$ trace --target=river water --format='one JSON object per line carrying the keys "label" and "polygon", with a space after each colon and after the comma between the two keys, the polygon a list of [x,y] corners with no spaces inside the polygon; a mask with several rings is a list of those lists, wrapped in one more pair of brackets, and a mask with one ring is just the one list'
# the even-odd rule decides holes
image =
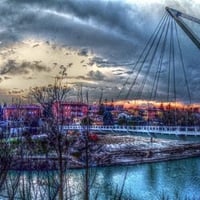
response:
{"label": "river water", "polygon": [[104,168],[98,169],[99,174],[104,177],[101,181],[101,186],[104,190],[105,193],[103,193],[101,199],[111,199],[113,198],[109,195],[113,193],[116,187],[120,188],[124,178],[124,175],[127,173],[126,179],[124,183],[123,195],[123,199],[147,200],[152,199],[152,200],[157,199],[200,199],[200,158],[195,158],[191,159],[187,159],[176,161],[165,162],[149,164],[145,164],[133,166],[125,167],[118,167]]}
{"label": "river water", "polygon": [[[96,198],[98,200],[110,200],[119,199],[120,195],[122,200],[158,200],[162,199],[169,200],[200,200],[200,157],[196,158],[192,158],[172,161],[147,164],[140,164],[132,166],[97,167],[89,169],[90,199],[92,200]],[[9,199],[8,197],[12,192],[12,185],[16,185],[19,187],[15,192],[16,194],[14,199],[22,199],[21,193],[22,195],[24,190],[27,197],[23,199],[32,199],[36,200],[53,199],[52,197],[57,191],[59,180],[59,176],[57,171],[44,171],[38,172],[34,171],[22,172],[11,171],[8,176],[8,180],[4,187],[0,191],[0,200]],[[64,178],[65,196],[72,196],[71,200],[80,200],[84,199],[85,183],[85,170],[81,169],[74,169],[65,171]],[[185,137],[181,139],[188,140]]]}
{"label": "river water", "polygon": [[[200,158],[190,158],[181,160],[148,164],[143,164],[132,166],[102,167],[90,169],[90,199],[94,200],[96,195],[98,200],[113,200],[120,196],[125,200],[154,200],[158,199],[187,200],[200,200]],[[15,181],[19,187],[14,199],[23,199],[19,196],[25,191],[26,197],[25,199],[50,199],[56,192],[56,188],[58,181],[58,172],[54,171],[46,172],[36,172],[10,172],[10,177],[4,190],[0,191],[0,200],[9,199],[8,197],[12,192],[12,188],[11,184],[15,185]],[[84,182],[85,178],[84,176],[85,170],[76,169],[65,172],[65,185],[66,189],[65,196],[72,196],[71,200],[80,200],[84,199]],[[20,182],[17,181],[17,176],[20,176]]]}

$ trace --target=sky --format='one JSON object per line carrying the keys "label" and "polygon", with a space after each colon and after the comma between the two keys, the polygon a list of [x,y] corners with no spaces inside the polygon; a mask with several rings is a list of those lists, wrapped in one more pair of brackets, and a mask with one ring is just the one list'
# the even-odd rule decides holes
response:
{"label": "sky", "polygon": [[[141,1],[131,0],[33,0],[1,0],[0,7],[0,102],[9,101],[14,97],[20,96],[23,99],[30,88],[48,85],[52,83],[63,67],[67,68],[67,77],[65,83],[73,88],[68,98],[77,100],[77,94],[81,87],[83,91],[83,96],[88,90],[90,101],[98,101],[103,90],[103,98],[108,100],[121,98],[118,95],[127,79],[130,85],[134,78],[131,79],[132,69],[146,43],[154,31],[158,23],[166,12],[164,7],[168,6],[189,14],[200,19],[200,4],[198,0],[145,0]],[[189,39],[180,30],[180,37],[182,41],[186,72],[192,96],[195,102],[199,102],[200,90],[200,80],[199,51]],[[185,83],[177,78],[177,97],[184,101],[187,95],[183,87]],[[167,81],[165,77],[160,81],[160,85],[167,85]],[[148,81],[152,84],[153,79],[149,73]],[[129,90],[128,85],[123,90]],[[145,76],[141,72],[139,77]],[[148,84],[144,87],[148,89]]]}

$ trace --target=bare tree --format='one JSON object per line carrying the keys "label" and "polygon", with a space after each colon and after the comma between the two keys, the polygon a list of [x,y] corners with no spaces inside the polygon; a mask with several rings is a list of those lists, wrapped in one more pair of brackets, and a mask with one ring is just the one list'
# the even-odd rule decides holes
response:
{"label": "bare tree", "polygon": [[[62,127],[64,122],[64,114],[60,115],[58,114],[63,112],[60,106],[60,102],[65,100],[71,88],[63,82],[65,81],[67,75],[66,72],[66,68],[61,67],[60,75],[56,77],[53,85],[49,85],[46,87],[37,87],[30,90],[30,96],[32,97],[42,106],[44,114],[44,121],[43,121],[45,125],[43,129],[47,135],[48,148],[47,152],[53,149],[57,156],[57,165],[59,176],[59,184],[58,191],[59,199],[62,200],[64,199],[64,174],[67,166],[66,162],[67,162],[66,156],[68,148],[68,144],[67,135],[63,133]],[[59,115],[54,115],[52,108],[56,109],[54,111]]]}
{"label": "bare tree", "polygon": [[7,178],[8,171],[10,168],[12,162],[12,158],[13,158],[11,150],[8,143],[5,140],[1,139],[0,140],[0,190],[1,192],[2,187],[4,184]]}

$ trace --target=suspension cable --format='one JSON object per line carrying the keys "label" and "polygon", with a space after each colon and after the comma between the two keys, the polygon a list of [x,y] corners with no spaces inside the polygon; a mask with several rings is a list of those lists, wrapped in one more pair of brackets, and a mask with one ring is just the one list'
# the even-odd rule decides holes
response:
{"label": "suspension cable", "polygon": [[170,86],[171,78],[171,60],[172,54],[171,56],[172,52],[171,54],[172,50],[172,22],[171,20],[170,27],[170,42],[169,51],[169,55],[168,70],[168,77],[167,92],[167,102],[170,102],[170,88],[171,84]]}
{"label": "suspension cable", "polygon": [[161,23],[160,22],[160,26],[159,26],[157,31],[156,32],[156,33],[152,39],[152,41],[151,41],[149,49],[148,49],[146,54],[142,62],[141,61],[141,65],[140,68],[139,68],[137,73],[127,93],[126,98],[128,98],[132,90],[133,86],[135,86],[136,82],[141,71],[147,59],[149,54],[150,54],[151,50],[152,49],[158,35],[160,31],[163,26],[163,25],[166,20],[167,15],[165,15]]}
{"label": "suspension cable", "polygon": [[[133,73],[134,71],[142,58],[146,50],[153,38],[155,38],[155,36],[159,30],[159,28],[163,22],[163,21],[166,17],[167,16],[166,14],[164,15],[163,16],[157,26],[155,30],[148,41],[147,42],[143,50],[142,51],[142,52],[134,65],[133,64],[132,70],[130,74],[134,74]],[[118,98],[120,97],[122,92],[127,84],[128,84],[130,77],[130,75],[129,75],[125,82],[124,83],[117,97]],[[130,95],[126,95],[127,98]]]}
{"label": "suspension cable", "polygon": [[153,84],[151,93],[150,100],[155,100],[157,95],[158,88],[160,77],[160,76],[162,69],[163,64],[163,60],[165,53],[164,55],[166,48],[167,38],[169,31],[170,19],[168,16],[168,19],[166,29],[165,35],[163,39],[163,44],[161,50],[160,57],[158,63],[158,67],[156,72],[155,77]]}
{"label": "suspension cable", "polygon": [[[158,50],[157,52],[159,46],[161,42],[162,37],[165,29],[166,29],[166,25],[165,25],[167,21],[167,17],[165,21],[163,24],[162,29],[160,29],[161,32],[159,36],[155,47],[152,53],[152,56],[150,60],[149,66],[145,75],[142,81],[141,87],[138,90],[137,95],[140,99],[142,97],[143,91],[145,87],[147,79],[148,76],[152,67],[154,60],[155,57],[158,52]],[[154,45],[153,43],[152,45]]]}
{"label": "suspension cable", "polygon": [[183,74],[185,82],[188,95],[189,100],[189,104],[193,103],[192,102],[190,90],[188,80],[186,75],[186,71],[183,59],[183,55],[181,47],[179,38],[178,35],[177,26],[175,23],[175,29],[176,37],[178,45],[179,54],[181,62],[182,70],[183,70]]}

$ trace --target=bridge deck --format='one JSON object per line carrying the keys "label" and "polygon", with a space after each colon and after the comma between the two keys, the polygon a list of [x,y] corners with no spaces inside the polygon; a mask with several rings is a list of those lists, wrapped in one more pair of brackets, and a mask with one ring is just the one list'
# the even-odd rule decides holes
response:
{"label": "bridge deck", "polygon": [[[200,136],[200,128],[199,126],[195,127],[191,127],[175,126],[117,126],[119,125],[111,126],[103,126],[91,125],[93,126],[89,126],[88,129],[95,132],[101,132],[120,133],[124,133],[135,134],[139,133],[152,134],[158,134],[177,135],[187,135]],[[64,125],[63,130],[86,130],[87,128],[87,126],[74,125],[68,125],[70,126],[65,126]]]}

